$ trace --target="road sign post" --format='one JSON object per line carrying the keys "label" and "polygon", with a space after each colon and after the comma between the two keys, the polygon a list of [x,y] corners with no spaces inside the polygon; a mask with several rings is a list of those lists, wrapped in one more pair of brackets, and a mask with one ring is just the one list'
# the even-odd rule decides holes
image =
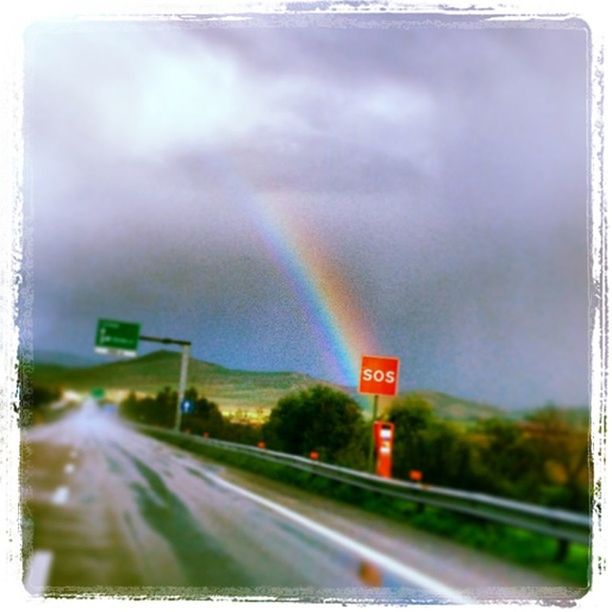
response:
{"label": "road sign post", "polygon": [[154,342],[164,344],[174,344],[182,346],[181,365],[177,398],[177,402],[175,414],[175,419],[174,430],[180,431],[181,418],[182,414],[182,405],[184,398],[187,381],[190,356],[191,343],[190,341],[167,338],[163,338],[152,336],[141,335],[140,339],[144,341]]}
{"label": "road sign post", "polygon": [[190,344],[184,344],[182,347],[181,368],[179,382],[176,417],[175,422],[175,430],[180,431],[181,413],[181,407],[184,399],[187,380],[187,376],[190,354]]}
{"label": "road sign post", "polygon": [[[375,432],[373,428],[370,438],[368,457],[368,471],[372,472],[374,471],[375,443]],[[374,395],[373,400],[372,423],[374,428],[377,418],[378,395]]]}
{"label": "road sign post", "polygon": [[187,382],[191,343],[190,341],[142,335],[140,333],[140,324],[106,319],[98,319],[95,344],[95,351],[99,353],[135,357],[137,353],[139,341],[145,341],[166,344],[176,344],[182,346],[181,364],[174,430],[180,430],[181,416],[181,410]]}
{"label": "road sign post", "polygon": [[378,399],[379,395],[394,396],[397,394],[400,362],[399,358],[393,357],[362,355],[359,385],[359,393],[374,395],[373,404],[372,431],[370,439],[368,464],[370,472],[374,470],[374,459],[375,437],[374,425],[377,419]]}

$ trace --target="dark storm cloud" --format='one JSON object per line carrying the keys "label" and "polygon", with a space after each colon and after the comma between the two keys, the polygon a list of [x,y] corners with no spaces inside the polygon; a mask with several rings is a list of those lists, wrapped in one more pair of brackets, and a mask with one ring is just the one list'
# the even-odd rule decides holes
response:
{"label": "dark storm cloud", "polygon": [[139,320],[152,332],[190,336],[201,356],[232,366],[300,370],[327,376],[306,315],[255,223],[261,202],[274,201],[321,242],[363,305],[383,351],[400,355],[406,366],[404,385],[433,388],[515,407],[548,401],[584,402],[587,395],[587,137],[586,40],[584,30],[544,27],[468,27],[464,19],[399,28],[397,18],[374,21],[324,18],[286,24],[276,18],[268,23],[193,28],[166,24],[102,24],[43,28],[28,39],[25,127],[30,204],[34,213],[36,331],[41,347],[56,348],[64,338],[78,351],[90,350],[93,321],[99,316]]}

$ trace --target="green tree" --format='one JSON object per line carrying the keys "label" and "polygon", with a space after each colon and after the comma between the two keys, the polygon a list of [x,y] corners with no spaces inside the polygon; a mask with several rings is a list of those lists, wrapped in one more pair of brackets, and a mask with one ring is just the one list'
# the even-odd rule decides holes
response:
{"label": "green tree", "polygon": [[486,442],[479,450],[479,470],[481,477],[481,488],[499,495],[519,498],[532,501],[538,501],[543,477],[544,457],[528,444],[518,423],[510,420],[498,417],[493,417],[482,421],[478,426],[478,432],[484,435]]}
{"label": "green tree", "polygon": [[252,423],[238,422],[233,422],[225,420],[222,437],[226,440],[243,444],[254,445],[258,443],[262,437],[261,425]]}
{"label": "green tree", "polygon": [[119,408],[119,412],[121,416],[127,419],[136,421],[140,420],[139,405],[138,399],[132,390],[127,397],[120,403]]}
{"label": "green tree", "polygon": [[152,418],[153,424],[163,427],[173,427],[175,423],[178,398],[178,394],[169,387],[165,387],[162,391],[159,392],[151,404],[149,408],[152,412]]}
{"label": "green tree", "polygon": [[472,486],[474,479],[474,452],[462,429],[458,425],[446,422],[436,416],[430,403],[422,396],[417,393],[411,393],[401,397],[392,404],[387,419],[395,425],[393,457],[393,477],[406,479],[411,470],[421,470],[424,481],[447,486],[462,487]]}
{"label": "green tree", "polygon": [[269,447],[286,452],[303,455],[316,451],[322,461],[349,463],[355,464],[364,459],[363,436],[364,424],[360,409],[353,399],[341,392],[325,386],[320,385],[283,397],[276,405],[263,429],[263,435]]}
{"label": "green tree", "polygon": [[173,427],[175,422],[177,399],[177,393],[166,387],[153,398],[149,397],[138,399],[132,391],[128,396],[120,405],[120,414],[125,418],[146,424],[164,427]]}
{"label": "green tree", "polygon": [[50,405],[61,398],[62,392],[60,388],[37,385],[35,384],[26,392],[22,387],[20,421],[20,426],[29,426],[33,424],[38,424],[55,419],[59,415],[64,411],[60,410],[54,410],[50,408]]}
{"label": "green tree", "polygon": [[542,479],[546,484],[542,494],[542,502],[587,512],[589,505],[590,477],[589,470],[589,448],[590,440],[588,428],[571,422],[571,418],[560,409],[553,406],[548,406],[534,412],[528,416],[524,425],[527,437],[526,443],[532,453],[540,458],[543,464],[543,474]]}
{"label": "green tree", "polygon": [[193,408],[192,412],[182,415],[181,424],[182,429],[191,431],[191,433],[200,435],[206,433],[211,437],[215,438],[219,438],[223,437],[226,424],[220,411],[217,404],[203,397],[199,397],[196,388],[191,388],[185,392],[185,399],[193,402]]}
{"label": "green tree", "polygon": [[[419,394],[410,394],[401,397],[394,401],[387,415],[387,420],[393,423],[395,427],[394,433],[393,456],[393,476],[400,478],[407,478],[409,471],[414,469],[424,471],[426,466],[426,443],[424,434],[432,425],[435,419],[431,404]],[[426,472],[425,476],[429,479],[431,475]]]}
{"label": "green tree", "polygon": [[49,387],[37,385],[32,385],[32,404],[34,408],[38,408],[50,404],[55,401],[59,400],[62,394],[61,389],[54,387]]}

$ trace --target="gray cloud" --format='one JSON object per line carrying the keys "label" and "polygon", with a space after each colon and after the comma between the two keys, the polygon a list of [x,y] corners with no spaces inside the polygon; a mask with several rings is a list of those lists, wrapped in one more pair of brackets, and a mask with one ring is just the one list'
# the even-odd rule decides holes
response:
{"label": "gray cloud", "polygon": [[463,19],[432,23],[388,17],[377,21],[323,18],[308,21],[256,20],[249,25],[93,24],[43,26],[30,32],[27,43],[25,130],[28,182],[27,205],[33,213],[35,269],[35,341],[43,348],[89,351],[97,316],[141,320],[151,332],[191,336],[198,355],[234,367],[302,370],[321,376],[332,376],[308,314],[261,232],[258,218],[265,203],[274,203],[315,239],[342,275],[379,339],[381,351],[400,355],[406,368],[401,380],[410,387],[431,387],[509,406],[531,405],[550,400],[575,404],[587,398],[587,64],[585,31],[560,25],[477,27]]}

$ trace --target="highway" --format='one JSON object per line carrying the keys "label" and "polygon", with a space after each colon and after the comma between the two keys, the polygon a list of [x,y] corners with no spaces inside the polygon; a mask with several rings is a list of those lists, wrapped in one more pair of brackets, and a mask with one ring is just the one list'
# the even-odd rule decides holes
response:
{"label": "highway", "polygon": [[28,591],[36,594],[121,593],[198,598],[214,595],[251,599],[276,598],[308,601],[341,600],[405,603],[466,602],[513,598],[568,599],[576,594],[538,574],[372,514],[197,457],[142,435],[116,416],[100,410],[94,400],[86,400],[81,408],[60,420],[22,432],[22,493],[24,536],[24,582]]}

